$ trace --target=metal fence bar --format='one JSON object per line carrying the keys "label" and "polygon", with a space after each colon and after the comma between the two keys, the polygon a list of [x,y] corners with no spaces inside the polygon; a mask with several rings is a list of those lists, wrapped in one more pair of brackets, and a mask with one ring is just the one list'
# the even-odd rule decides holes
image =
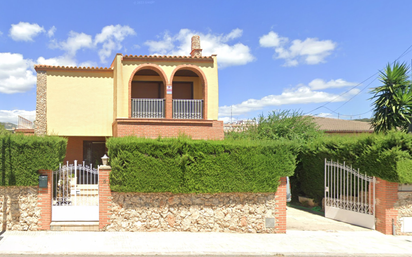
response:
{"label": "metal fence bar", "polygon": [[132,118],[164,118],[165,116],[165,99],[149,99],[137,98],[136,98],[131,99],[132,112],[131,110],[132,116]]}
{"label": "metal fence bar", "polygon": [[[74,193],[74,205],[77,206],[77,178],[78,180],[77,173],[77,160],[75,160],[74,163],[74,169],[75,177],[74,182],[75,180]],[[81,176],[81,174],[78,175]],[[73,194],[72,191],[71,194]],[[81,177],[80,178],[81,180]]]}
{"label": "metal fence bar", "polygon": [[346,169],[345,171],[346,185],[346,203],[345,205],[346,209],[349,209],[350,205],[350,200],[348,191],[349,185],[348,174],[349,176],[348,172],[349,173]]}
{"label": "metal fence bar", "polygon": [[368,184],[369,186],[369,181],[367,180],[365,180],[365,194],[364,199],[365,197],[364,201],[365,199],[365,213],[369,213],[367,211],[369,207],[369,203],[368,199],[369,189]]}
{"label": "metal fence bar", "polygon": [[325,205],[371,215],[375,215],[375,199],[376,195],[375,188],[375,178],[360,173],[359,169],[356,170],[351,167],[347,167],[345,162],[343,163],[328,161],[325,158],[325,175],[324,180],[325,186],[325,190],[324,194],[325,198]]}
{"label": "metal fence bar", "polygon": [[[334,165],[333,168],[333,175],[334,173],[333,177],[334,175],[333,190],[334,190],[333,194],[333,198],[336,199],[336,165]],[[333,204],[334,202],[333,207],[336,207],[336,200],[335,201],[334,199]]]}
{"label": "metal fence bar", "polygon": [[375,196],[377,195],[375,195],[376,193],[375,189],[376,179],[377,178],[373,177],[373,215],[375,215],[376,211],[376,202],[375,198],[376,200]]}
{"label": "metal fence bar", "polygon": [[350,210],[353,211],[354,209],[354,182],[353,174],[350,171],[350,188],[351,200],[350,204],[351,206]]}
{"label": "metal fence bar", "polygon": [[98,170],[93,168],[91,163],[89,167],[84,164],[77,164],[77,161],[74,161],[74,165],[67,162],[66,165],[59,165],[59,170],[53,172],[52,178],[53,188],[53,206],[98,206]]}
{"label": "metal fence bar", "polygon": [[339,166],[339,181],[340,179],[339,184],[340,188],[339,189],[339,200],[340,198],[339,204],[339,208],[343,208],[342,190],[343,188],[343,171],[342,166]]}
{"label": "metal fence bar", "polygon": [[203,100],[201,99],[173,99],[173,118],[176,119],[203,119]]}
{"label": "metal fence bar", "polygon": [[328,178],[327,174],[328,176],[327,162],[325,158],[324,170],[325,168],[324,183],[325,187],[324,192],[325,206],[327,205],[328,201],[327,193],[328,191],[328,185],[327,180]]}

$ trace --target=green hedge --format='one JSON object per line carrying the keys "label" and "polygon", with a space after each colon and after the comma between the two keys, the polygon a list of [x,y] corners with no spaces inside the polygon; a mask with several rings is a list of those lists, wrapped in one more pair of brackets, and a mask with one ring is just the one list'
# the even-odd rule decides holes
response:
{"label": "green hedge", "polygon": [[295,175],[291,178],[293,196],[302,195],[314,198],[319,203],[324,195],[324,163],[325,159],[343,162],[357,169],[359,168],[361,173],[381,178],[388,181],[402,183],[412,183],[412,135],[399,132],[390,132],[392,133],[378,135],[376,134],[353,137],[335,136],[318,139],[303,145],[298,156],[299,163],[295,171]]}
{"label": "green hedge", "polygon": [[112,170],[110,177],[110,183],[112,191],[125,192],[158,192],[191,193],[242,192],[276,192],[280,177],[292,175],[296,165],[296,155],[294,151],[296,145],[292,142],[262,142],[238,141],[205,141],[201,140],[197,141],[183,138],[173,139],[149,139],[130,137],[123,138],[110,138],[107,142]]}
{"label": "green hedge", "polygon": [[67,140],[59,137],[51,137],[47,136],[43,137],[11,134],[12,135],[4,135],[0,136],[0,186],[33,186],[38,185],[38,170],[45,169],[50,169],[54,170],[58,168],[59,162],[62,162],[65,156]]}

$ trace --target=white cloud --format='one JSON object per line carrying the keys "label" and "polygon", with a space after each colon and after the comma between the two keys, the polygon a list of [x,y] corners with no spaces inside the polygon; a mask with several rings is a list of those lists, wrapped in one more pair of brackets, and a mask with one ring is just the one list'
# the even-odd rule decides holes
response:
{"label": "white cloud", "polygon": [[316,38],[308,38],[303,41],[298,39],[294,40],[290,43],[288,38],[284,37],[280,37],[277,33],[271,31],[267,34],[262,36],[259,41],[261,47],[267,47],[274,48],[275,52],[274,59],[285,59],[285,66],[296,66],[303,63],[311,65],[327,62],[325,60],[327,56],[329,56],[336,47],[336,43],[330,40],[319,40]]}
{"label": "white cloud", "polygon": [[174,39],[167,33],[169,32],[165,32],[164,37],[163,35],[163,40],[157,41],[146,41],[145,44],[146,45],[149,47],[149,50],[151,53],[160,54],[164,55],[173,50],[174,50],[174,46],[175,48],[173,41],[177,40],[175,39]]}
{"label": "white cloud", "polygon": [[[46,59],[45,57],[39,57],[36,62],[40,64],[63,66],[70,66],[93,67],[98,66],[96,62],[86,61],[79,64],[76,59],[76,55],[79,50],[86,49],[96,49],[98,45],[102,45],[101,51],[99,49],[99,54],[101,62],[106,62],[106,58],[112,55],[112,50],[120,50],[122,47],[121,43],[127,36],[135,34],[134,30],[128,26],[123,26],[117,25],[115,26],[111,25],[103,28],[101,33],[96,34],[95,39],[90,35],[83,33],[79,33],[74,31],[70,31],[66,40],[59,42],[52,38],[50,42],[50,48],[57,48],[64,50],[64,54],[60,56]],[[54,26],[47,32],[49,37],[53,37],[54,33],[56,29]]]}
{"label": "white cloud", "polygon": [[327,82],[321,79],[313,79],[309,84],[310,88],[314,90],[317,90],[331,88],[338,88],[345,87],[354,86],[358,85],[358,83],[350,82],[343,80],[344,79],[331,80]]}
{"label": "white cloud", "polygon": [[26,22],[20,22],[17,24],[13,24],[11,25],[10,34],[9,34],[12,39],[16,41],[33,41],[33,38],[37,36],[39,34],[45,32],[44,28],[35,23],[31,24]]}
{"label": "white cloud", "polygon": [[219,107],[219,116],[222,120],[226,117],[242,115],[252,111],[257,111],[269,106],[278,106],[290,104],[306,104],[311,103],[334,102],[339,102],[347,100],[349,96],[359,93],[359,89],[353,89],[346,93],[341,95],[335,94],[319,91],[315,91],[311,89],[311,87],[301,84],[293,89],[289,89],[285,90],[279,95],[269,95],[257,100],[258,99],[250,99],[238,104],[230,106],[223,106]]}
{"label": "white cloud", "polygon": [[65,41],[59,43],[58,42],[56,46],[61,49],[66,51],[69,56],[75,56],[78,50],[82,49],[83,48],[89,48],[93,47],[93,45],[92,36],[88,35],[84,33],[78,33],[70,30],[68,39]]}
{"label": "white cloud", "polygon": [[329,118],[335,117],[334,116],[334,115],[330,113],[320,113],[314,116],[320,117]]}
{"label": "white cloud", "polygon": [[242,36],[243,31],[237,28],[226,34],[213,34],[211,33],[205,34],[189,30],[190,29],[181,29],[178,34],[172,36],[167,32],[165,32],[161,40],[155,41],[146,41],[145,44],[149,47],[149,51],[153,54],[186,56],[190,54],[191,48],[191,37],[194,35],[199,35],[200,37],[202,52],[204,56],[213,54],[217,54],[219,67],[225,67],[239,65],[244,65],[254,60],[255,58],[251,53],[249,47],[241,43],[229,44],[228,42],[238,38]]}
{"label": "white cloud", "polygon": [[35,119],[35,115],[36,111],[35,110],[31,111],[21,110],[0,110],[0,122],[8,122],[12,123],[16,125],[18,124],[18,116],[24,117],[25,118],[31,121],[34,121]]}
{"label": "white cloud", "polygon": [[37,64],[51,65],[54,66],[77,66],[76,60],[71,56],[67,55],[62,55],[64,56],[53,57],[55,58],[49,58],[47,59],[43,57],[39,57],[37,60]]}
{"label": "white cloud", "polygon": [[24,59],[23,55],[19,54],[5,53],[0,53],[0,93],[4,93],[8,94],[25,92],[31,89],[35,85],[37,80],[33,68],[33,61],[29,59]]}
{"label": "white cloud", "polygon": [[243,33],[243,30],[242,30],[238,28],[235,29],[230,32],[230,33],[223,37],[223,42],[225,42],[241,37]]}
{"label": "white cloud", "polygon": [[47,59],[43,57],[39,57],[37,60],[37,64],[41,64],[55,66],[68,66],[87,67],[96,67],[99,65],[95,62],[91,61],[86,61],[81,63],[77,63],[77,62],[72,56],[66,55],[56,57]]}
{"label": "white cloud", "polygon": [[115,25],[117,26],[110,25],[103,28],[101,32],[95,36],[94,45],[102,44],[102,47],[99,51],[99,55],[101,63],[105,63],[107,62],[106,58],[110,57],[113,51],[121,50],[122,46],[121,42],[128,36],[134,35],[137,33],[133,29],[128,26]]}
{"label": "white cloud", "polygon": [[[51,58],[46,58],[42,56],[37,59],[37,63],[40,64],[50,65],[57,66],[77,66],[77,62],[75,57],[77,52],[78,51],[85,48],[93,48],[93,43],[92,36],[88,35],[84,33],[80,33],[72,31],[69,31],[68,38],[64,41],[58,42],[53,39],[52,38],[50,48],[58,48],[64,50],[65,52],[63,55]],[[54,26],[49,30],[48,35],[52,37],[55,30],[56,30]]]}
{"label": "white cloud", "polygon": [[47,33],[48,37],[53,37],[56,30],[57,30],[55,26],[54,26],[48,30]]}
{"label": "white cloud", "polygon": [[80,67],[98,67],[98,64],[96,62],[90,61],[87,61],[83,62],[77,65]]}
{"label": "white cloud", "polygon": [[3,34],[0,30],[0,36]]}
{"label": "white cloud", "polygon": [[281,37],[280,38],[278,34],[272,31],[271,31],[266,35],[262,36],[259,40],[260,46],[265,47],[278,47],[282,45],[287,42],[288,42],[288,38]]}
{"label": "white cloud", "polygon": [[232,119],[229,115],[229,117],[219,117],[219,120],[223,121],[223,123],[233,123],[237,122],[237,118],[232,117]]}

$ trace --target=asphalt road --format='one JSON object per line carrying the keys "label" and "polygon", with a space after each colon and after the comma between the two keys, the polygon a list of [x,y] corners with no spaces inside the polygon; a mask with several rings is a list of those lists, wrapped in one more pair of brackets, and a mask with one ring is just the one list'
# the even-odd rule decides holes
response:
{"label": "asphalt road", "polygon": [[37,232],[22,232],[8,231],[0,236],[0,256],[31,256],[46,257],[59,255],[64,256],[82,256],[86,255],[99,256],[143,256],[147,257],[156,256],[284,256],[304,257],[313,256],[333,257],[342,256],[375,256],[379,257],[412,256],[412,237],[384,235],[379,232],[324,218],[324,217],[288,207],[288,229],[286,234],[255,234],[221,233],[159,232],[57,232],[53,231]]}

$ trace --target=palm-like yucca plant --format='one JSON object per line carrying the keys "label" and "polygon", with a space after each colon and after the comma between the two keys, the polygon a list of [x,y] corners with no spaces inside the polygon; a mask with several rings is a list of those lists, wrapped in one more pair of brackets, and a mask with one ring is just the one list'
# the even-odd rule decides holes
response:
{"label": "palm-like yucca plant", "polygon": [[409,67],[404,63],[400,64],[396,62],[391,66],[389,63],[383,71],[380,71],[380,77],[379,79],[383,85],[372,89],[371,92],[375,95],[370,99],[374,99],[374,112],[372,120],[372,125],[374,128],[375,132],[385,132],[394,129],[400,129],[404,131],[408,131],[412,120],[412,91],[410,82],[408,79],[408,75]]}

